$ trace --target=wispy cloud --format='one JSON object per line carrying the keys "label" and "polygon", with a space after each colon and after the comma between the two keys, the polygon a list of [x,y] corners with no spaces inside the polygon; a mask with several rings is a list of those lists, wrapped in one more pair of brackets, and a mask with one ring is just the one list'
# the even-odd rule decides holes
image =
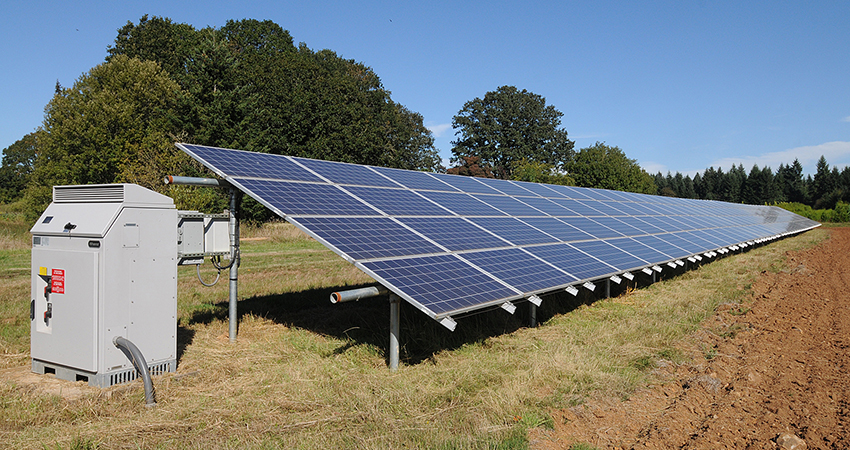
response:
{"label": "wispy cloud", "polygon": [[661,173],[666,175],[667,171],[669,170],[667,166],[663,164],[650,161],[648,162],[640,163],[640,165],[649,175],[654,175],[660,172]]}
{"label": "wispy cloud", "polygon": [[837,165],[841,166],[850,163],[850,142],[835,141],[812,146],[802,146],[778,152],[771,152],[756,156],[729,157],[716,160],[710,165],[714,167],[721,167],[727,170],[733,165],[742,164],[748,171],[755,163],[760,167],[768,166],[776,170],[780,164],[790,164],[797,158],[803,166],[805,172],[812,173],[820,156],[824,156],[831,165]]}
{"label": "wispy cloud", "polygon": [[448,124],[426,125],[426,126],[432,133],[436,138],[442,137],[446,132],[452,129],[452,126],[449,122]]}
{"label": "wispy cloud", "polygon": [[850,116],[847,116],[842,119],[843,122],[850,122]]}

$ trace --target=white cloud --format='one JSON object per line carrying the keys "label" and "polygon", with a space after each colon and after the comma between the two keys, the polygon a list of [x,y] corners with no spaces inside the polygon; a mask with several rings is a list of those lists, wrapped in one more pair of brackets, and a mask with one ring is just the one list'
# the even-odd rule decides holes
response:
{"label": "white cloud", "polygon": [[666,165],[650,161],[648,162],[640,163],[641,167],[650,175],[654,175],[660,172],[665,175],[669,170]]}
{"label": "white cloud", "polygon": [[761,167],[767,166],[776,170],[780,164],[791,164],[796,158],[802,164],[806,173],[813,173],[819,156],[824,156],[829,164],[842,166],[850,162],[850,142],[835,141],[812,146],[798,147],[778,152],[771,152],[756,156],[727,157],[715,161],[710,165],[728,170],[733,165],[743,164],[744,168],[748,170],[755,164]]}
{"label": "white cloud", "polygon": [[850,116],[847,116],[842,119],[843,122],[850,122]]}
{"label": "white cloud", "polygon": [[452,125],[450,123],[448,124],[428,125],[426,126],[433,134],[436,138],[442,137],[445,132],[452,129]]}

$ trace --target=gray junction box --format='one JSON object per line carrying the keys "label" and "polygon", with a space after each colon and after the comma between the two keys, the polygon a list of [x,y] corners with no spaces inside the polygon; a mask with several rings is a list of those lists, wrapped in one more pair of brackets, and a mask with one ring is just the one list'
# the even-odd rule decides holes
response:
{"label": "gray junction box", "polygon": [[111,341],[119,335],[135,344],[144,356],[152,374],[176,371],[177,227],[177,210],[169,197],[133,184],[106,185],[59,186],[53,187],[53,201],[31,230],[32,238],[31,344],[32,370],[37,373],[54,373],[57,378],[75,381],[87,381],[91,386],[106,387],[136,379],[137,373],[131,362]]}

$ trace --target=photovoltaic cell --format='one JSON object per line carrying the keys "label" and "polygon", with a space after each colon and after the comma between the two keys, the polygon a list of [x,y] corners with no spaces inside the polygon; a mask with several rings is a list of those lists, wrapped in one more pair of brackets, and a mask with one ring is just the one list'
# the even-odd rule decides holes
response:
{"label": "photovoltaic cell", "polygon": [[527,251],[572,275],[578,279],[594,279],[617,272],[617,269],[587,254],[582,252],[568,244],[557,244],[553,245],[537,246],[525,248]]}
{"label": "photovoltaic cell", "polygon": [[491,206],[511,216],[545,216],[546,214],[538,210],[533,208],[517,199],[505,196],[481,195],[473,195],[474,198]]}
{"label": "photovoltaic cell", "polygon": [[455,188],[448,184],[441,181],[425,172],[413,171],[379,167],[374,167],[373,169],[405,187],[412,189],[423,190],[432,190],[454,192],[460,192]]}
{"label": "photovoltaic cell", "polygon": [[485,248],[494,248],[510,246],[510,243],[495,236],[460,217],[454,218],[399,218],[401,222],[452,251],[458,251]]}
{"label": "photovoltaic cell", "polygon": [[392,189],[376,188],[353,186],[345,186],[344,189],[387,214],[392,215],[451,215],[451,212],[419,196],[416,192],[402,189]]}
{"label": "photovoltaic cell", "polygon": [[570,245],[622,271],[631,270],[645,266],[649,263],[641,259],[609,244],[605,241],[585,241],[568,244]]}
{"label": "photovoltaic cell", "polygon": [[560,220],[595,237],[593,238],[601,239],[624,236],[623,234],[609,228],[589,218],[583,217],[561,217]]}
{"label": "photovoltaic cell", "polygon": [[457,176],[442,174],[433,174],[431,175],[446,183],[455,187],[460,191],[468,193],[499,194],[499,192],[483,183],[479,182],[477,178],[471,177]]}
{"label": "photovoltaic cell", "polygon": [[285,215],[379,215],[374,209],[346,193],[336,186],[327,184],[296,183],[285,181],[277,181],[234,178],[234,181],[250,194],[267,202],[271,208],[276,210]]}
{"label": "photovoltaic cell", "polygon": [[567,285],[578,280],[528,253],[518,248],[511,248],[461,254],[461,257],[524,293],[530,293],[540,290],[550,289],[554,286]]}
{"label": "photovoltaic cell", "polygon": [[668,255],[672,258],[683,258],[692,254],[693,252],[688,251],[674,245],[656,236],[646,235],[648,236],[642,236],[634,237],[633,239],[649,247]]}
{"label": "photovoltaic cell", "polygon": [[533,228],[523,223],[515,218],[470,218],[469,220],[484,228],[498,236],[516,245],[523,245],[553,242],[557,242],[557,239]]}
{"label": "photovoltaic cell", "polygon": [[539,197],[534,192],[530,191],[511,181],[488,178],[479,178],[476,180],[509,196],[532,197]]}
{"label": "photovoltaic cell", "polygon": [[594,239],[594,237],[589,234],[558,219],[549,217],[551,218],[521,218],[523,222],[548,234],[563,242],[567,242]]}
{"label": "photovoltaic cell", "polygon": [[443,250],[407,229],[389,218],[356,217],[304,217],[294,220],[298,224],[307,229],[346,255],[355,260],[425,254],[443,252]]}
{"label": "photovoltaic cell", "polygon": [[671,198],[634,193],[426,173],[183,144],[177,146],[240,189],[289,220],[409,302],[436,319],[523,298],[531,293],[539,293],[741,243],[814,228],[817,223],[776,207],[742,205],[711,201]]}
{"label": "photovoltaic cell", "polygon": [[189,145],[183,145],[187,152],[197,159],[207,164],[208,167],[215,167],[222,176],[266,178],[295,181],[322,182],[320,178],[301,167],[285,156],[260,153],[253,153],[219,148]]}
{"label": "photovoltaic cell", "polygon": [[514,291],[481,272],[452,255],[439,255],[395,260],[368,261],[361,264],[387,283],[405,293],[437,316],[441,316],[518,295]]}
{"label": "photovoltaic cell", "polygon": [[296,158],[291,159],[334,183],[343,184],[350,184],[362,186],[398,187],[398,185],[387,179],[381,176],[377,176],[369,167],[330,161],[323,161],[318,159]]}
{"label": "photovoltaic cell", "polygon": [[435,192],[423,191],[421,195],[440,205],[458,215],[479,216],[505,216],[505,213],[501,212],[470,195],[462,193]]}

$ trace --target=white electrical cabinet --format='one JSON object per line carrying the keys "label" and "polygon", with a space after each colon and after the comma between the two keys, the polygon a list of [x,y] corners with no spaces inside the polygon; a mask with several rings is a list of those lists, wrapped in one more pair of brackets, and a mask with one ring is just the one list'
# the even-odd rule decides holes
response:
{"label": "white electrical cabinet", "polygon": [[59,186],[53,187],[53,201],[32,229],[31,355],[33,372],[54,373],[57,378],[85,382],[93,386],[106,387],[135,379],[137,374],[131,362],[111,341],[119,335],[135,344],[144,356],[152,374],[176,371],[177,210],[169,197],[133,184]]}

